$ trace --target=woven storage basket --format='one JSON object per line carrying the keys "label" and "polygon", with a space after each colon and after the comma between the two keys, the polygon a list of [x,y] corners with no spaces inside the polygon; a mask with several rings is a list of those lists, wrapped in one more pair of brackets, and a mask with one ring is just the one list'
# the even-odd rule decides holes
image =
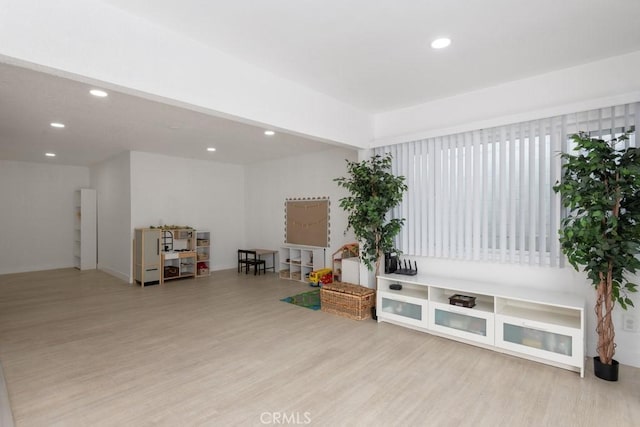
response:
{"label": "woven storage basket", "polygon": [[375,304],[375,290],[357,285],[339,282],[333,282],[335,283],[323,285],[320,292],[321,298],[321,310],[330,313],[356,320],[362,320],[371,318],[371,309]]}

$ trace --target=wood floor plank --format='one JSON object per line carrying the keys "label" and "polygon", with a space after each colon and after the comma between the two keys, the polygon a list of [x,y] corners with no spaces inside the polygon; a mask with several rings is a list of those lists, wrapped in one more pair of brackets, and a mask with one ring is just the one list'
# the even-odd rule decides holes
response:
{"label": "wood floor plank", "polygon": [[360,322],[283,303],[279,299],[310,289],[303,284],[281,280],[274,274],[257,276],[237,274],[235,270],[215,272],[209,278],[168,282],[162,286],[142,287],[129,285],[102,272],[67,269],[0,276],[0,354],[16,426],[161,426],[275,425],[277,416],[321,426],[359,425],[500,426],[633,426],[640,417],[640,369],[622,366],[620,382],[610,383],[594,378],[590,364],[585,378],[567,371],[399,327],[370,320]]}

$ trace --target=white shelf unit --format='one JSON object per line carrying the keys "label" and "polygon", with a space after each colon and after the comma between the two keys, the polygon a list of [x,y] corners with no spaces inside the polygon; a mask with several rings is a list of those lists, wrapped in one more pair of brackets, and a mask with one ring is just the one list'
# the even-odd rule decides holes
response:
{"label": "white shelf unit", "polygon": [[211,244],[211,235],[209,231],[198,230],[196,233],[196,258],[197,264],[196,273],[196,277],[208,277],[210,273],[211,264],[210,266]]}
{"label": "white shelf unit", "polygon": [[95,269],[97,265],[97,209],[96,190],[84,188],[76,191],[74,196],[75,202],[74,241],[74,247],[73,251],[74,257],[74,267],[82,270]]}
{"label": "white shelf unit", "polygon": [[325,267],[325,248],[305,246],[298,246],[292,245],[281,247],[279,251],[279,272],[280,278],[305,282],[308,282],[310,271],[321,269]]}
{"label": "white shelf unit", "polygon": [[[377,309],[378,322],[387,322],[410,328],[578,372],[584,377],[585,339],[585,300],[582,296],[539,289],[474,282],[426,275],[408,276],[391,274],[378,276]],[[451,305],[448,298],[456,294],[476,297],[476,305],[470,308]],[[390,290],[390,284],[402,284],[402,290]]]}

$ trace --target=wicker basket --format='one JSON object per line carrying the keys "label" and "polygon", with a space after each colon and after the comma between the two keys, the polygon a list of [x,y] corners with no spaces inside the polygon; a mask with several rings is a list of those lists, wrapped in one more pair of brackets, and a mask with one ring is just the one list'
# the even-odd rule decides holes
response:
{"label": "wicker basket", "polygon": [[375,290],[357,285],[339,282],[333,282],[335,283],[323,285],[320,292],[321,298],[321,310],[330,313],[356,320],[362,320],[371,318],[371,308],[375,306]]}
{"label": "wicker basket", "polygon": [[285,279],[289,279],[290,277],[290,270],[286,269],[288,270],[280,270],[279,273],[279,277]]}
{"label": "wicker basket", "polygon": [[179,275],[179,268],[174,266],[165,266],[164,269],[164,276],[165,278],[176,277]]}

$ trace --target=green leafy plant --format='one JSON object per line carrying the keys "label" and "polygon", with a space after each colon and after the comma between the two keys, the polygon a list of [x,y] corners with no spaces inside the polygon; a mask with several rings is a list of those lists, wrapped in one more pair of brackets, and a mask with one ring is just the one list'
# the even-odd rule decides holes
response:
{"label": "green leafy plant", "polygon": [[562,204],[568,211],[567,216],[562,220],[560,234],[561,247],[570,264],[577,270],[582,266],[596,290],[596,311],[598,340],[597,351],[601,363],[611,365],[615,351],[615,335],[612,312],[616,302],[625,310],[634,304],[627,294],[637,292],[637,285],[629,282],[626,276],[640,269],[638,255],[640,251],[640,148],[615,148],[620,142],[628,140],[628,133],[608,142],[601,139],[591,138],[584,132],[571,136],[578,150],[576,155],[562,154],[564,160],[562,180],[552,188],[562,195]]}
{"label": "green leafy plant", "polygon": [[346,230],[353,229],[355,235],[362,245],[360,255],[362,260],[371,272],[375,264],[375,274],[379,273],[380,260],[385,252],[398,252],[394,245],[394,238],[400,231],[405,219],[395,218],[387,220],[387,213],[401,202],[404,193],[407,189],[404,177],[391,174],[392,155],[388,153],[383,156],[377,155],[361,162],[352,162],[347,160],[347,169],[349,176],[333,179],[340,186],[348,190],[350,195],[339,200],[340,205],[348,214],[348,226]]}

